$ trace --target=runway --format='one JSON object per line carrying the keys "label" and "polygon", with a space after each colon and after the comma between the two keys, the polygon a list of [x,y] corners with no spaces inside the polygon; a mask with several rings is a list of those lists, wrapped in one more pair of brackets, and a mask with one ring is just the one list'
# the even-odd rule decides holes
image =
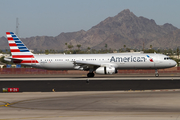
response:
{"label": "runway", "polygon": [[165,89],[180,89],[180,77],[173,77],[169,76],[171,77],[129,77],[109,78],[82,78],[84,77],[76,78],[26,78],[1,78],[0,81],[0,85],[1,93],[3,88],[19,88],[20,92],[50,92],[55,91],[59,92],[72,91],[105,91],[134,90],[144,90]]}
{"label": "runway", "polygon": [[31,76],[32,77],[0,77],[0,81],[21,81],[36,80],[40,80],[38,81],[43,80],[180,80],[180,76],[168,76],[156,77],[152,76],[154,77],[150,76],[120,76],[116,77],[112,76],[94,77],[95,78],[79,77],[74,77],[70,76],[62,77],[50,77],[52,76],[46,77],[42,77],[44,76],[39,77],[35,77]]}
{"label": "runway", "polygon": [[60,92],[40,93],[42,92],[34,93],[10,93],[6,94],[4,93],[0,93],[1,98],[0,99],[0,120],[12,120],[16,119],[31,120],[50,120],[48,119],[55,120],[60,120],[58,119],[65,120],[97,120],[101,119],[106,120],[111,120],[109,119],[117,120],[121,119],[126,120],[137,120],[141,119],[146,120],[180,120],[180,91],[175,91],[171,92],[167,91],[162,92],[133,92],[111,91],[99,92]]}
{"label": "runway", "polygon": [[100,120],[98,119],[108,120],[110,119],[117,120],[121,119],[126,120],[140,120],[138,119],[149,120],[151,119],[156,120],[180,120],[180,77],[176,76],[157,77],[143,76],[135,76],[126,77],[122,76],[120,77],[100,77],[95,78],[75,77],[71,78],[67,77],[47,77],[31,77],[33,78],[26,77],[4,78],[0,77],[0,89],[5,88],[19,88],[20,92],[18,93],[3,93],[1,90],[0,97],[0,120],[12,120],[16,119],[31,120],[50,120],[60,120],[58,119],[67,120]]}

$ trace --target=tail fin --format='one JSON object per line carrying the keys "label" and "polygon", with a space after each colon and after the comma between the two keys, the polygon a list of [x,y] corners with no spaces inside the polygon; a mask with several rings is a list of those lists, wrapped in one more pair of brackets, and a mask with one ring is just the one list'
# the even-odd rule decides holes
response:
{"label": "tail fin", "polygon": [[7,37],[9,45],[12,55],[12,59],[16,59],[16,60],[18,59],[23,61],[20,63],[29,63],[36,62],[36,60],[34,60],[34,54],[29,51],[29,50],[17,36],[12,32],[6,32]]}

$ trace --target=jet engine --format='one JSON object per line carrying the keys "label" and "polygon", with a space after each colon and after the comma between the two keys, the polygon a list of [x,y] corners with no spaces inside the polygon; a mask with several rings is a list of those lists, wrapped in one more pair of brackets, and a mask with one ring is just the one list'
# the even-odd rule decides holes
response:
{"label": "jet engine", "polygon": [[95,72],[98,74],[116,74],[117,73],[117,69],[114,67],[101,67],[97,68]]}

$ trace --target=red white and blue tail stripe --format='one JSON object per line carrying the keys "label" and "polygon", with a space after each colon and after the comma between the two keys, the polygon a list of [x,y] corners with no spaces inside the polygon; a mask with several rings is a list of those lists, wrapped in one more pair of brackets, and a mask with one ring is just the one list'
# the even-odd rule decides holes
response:
{"label": "red white and blue tail stripe", "polygon": [[6,32],[7,37],[8,41],[12,56],[12,59],[16,59],[16,63],[18,58],[20,61],[17,62],[24,63],[38,63],[37,59],[36,61],[34,55],[29,50],[17,36],[12,32]]}

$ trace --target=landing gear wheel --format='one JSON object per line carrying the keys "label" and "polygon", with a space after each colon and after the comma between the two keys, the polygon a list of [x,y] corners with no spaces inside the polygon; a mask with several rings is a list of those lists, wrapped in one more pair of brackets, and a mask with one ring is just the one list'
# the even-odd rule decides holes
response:
{"label": "landing gear wheel", "polygon": [[155,73],[155,77],[159,77],[159,74],[157,73]]}
{"label": "landing gear wheel", "polygon": [[155,69],[155,77],[159,77],[158,71],[159,70]]}
{"label": "landing gear wheel", "polygon": [[88,72],[87,77],[94,77],[94,73],[89,73]]}

